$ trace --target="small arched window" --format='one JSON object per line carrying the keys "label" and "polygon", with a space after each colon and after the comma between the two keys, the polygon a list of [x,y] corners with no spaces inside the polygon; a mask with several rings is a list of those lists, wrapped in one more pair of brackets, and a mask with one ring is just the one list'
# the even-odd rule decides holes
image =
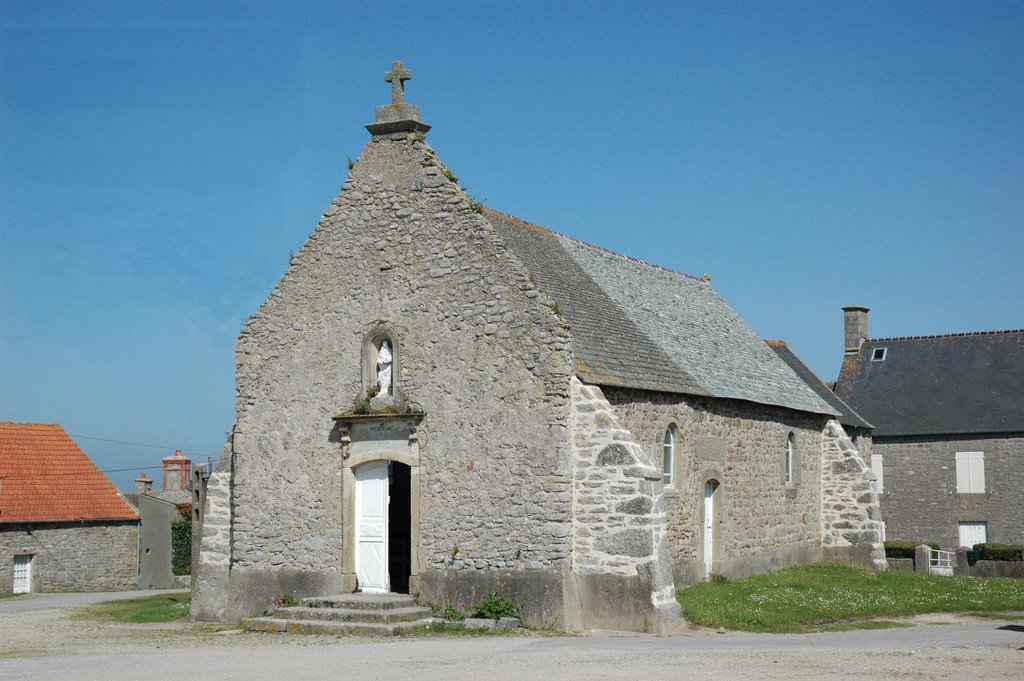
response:
{"label": "small arched window", "polygon": [[795,439],[793,433],[789,433],[786,440],[785,463],[785,473],[784,480],[786,485],[792,485],[794,482],[794,465]]}
{"label": "small arched window", "polygon": [[675,432],[673,427],[669,426],[665,431],[663,443],[663,479],[664,487],[669,488],[674,487]]}

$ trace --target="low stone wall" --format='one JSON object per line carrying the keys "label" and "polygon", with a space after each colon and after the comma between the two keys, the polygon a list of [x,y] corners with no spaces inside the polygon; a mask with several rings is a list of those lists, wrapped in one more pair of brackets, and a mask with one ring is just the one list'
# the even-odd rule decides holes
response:
{"label": "low stone wall", "polygon": [[887,558],[886,560],[888,569],[893,570],[913,572],[915,567],[913,558]]}
{"label": "low stone wall", "polygon": [[1018,561],[1004,561],[980,560],[968,569],[971,577],[995,577],[1024,579],[1024,562]]}
{"label": "low stone wall", "polygon": [[15,555],[31,555],[31,592],[73,591],[118,591],[136,588],[138,564],[138,521],[92,521],[76,523],[37,523],[0,526],[0,592],[11,592],[13,588],[13,564]]}

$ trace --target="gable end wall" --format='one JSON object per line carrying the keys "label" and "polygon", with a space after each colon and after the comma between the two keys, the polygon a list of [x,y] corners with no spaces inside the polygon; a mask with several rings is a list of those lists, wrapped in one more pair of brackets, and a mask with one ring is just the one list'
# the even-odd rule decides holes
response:
{"label": "gable end wall", "polygon": [[[451,582],[451,576],[498,570],[560,574],[571,552],[566,529],[571,511],[568,427],[569,383],[574,365],[567,326],[456,183],[426,143],[408,134],[372,138],[340,192],[273,292],[240,333],[237,355],[237,419],[233,436],[229,533],[222,519],[207,517],[211,532],[230,542],[230,604],[214,611],[227,618],[264,609],[266,599],[283,590],[306,596],[340,591],[343,552],[342,449],[333,416],[349,412],[363,393],[362,344],[372,328],[391,328],[402,363],[394,384],[407,409],[425,413],[417,431],[420,460],[420,564],[423,589]],[[437,588],[423,596],[448,600]],[[208,588],[210,603],[222,598]]]}

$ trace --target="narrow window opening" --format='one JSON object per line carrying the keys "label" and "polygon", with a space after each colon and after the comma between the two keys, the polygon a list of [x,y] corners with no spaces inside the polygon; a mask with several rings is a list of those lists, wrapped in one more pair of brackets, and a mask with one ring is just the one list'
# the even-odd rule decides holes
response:
{"label": "narrow window opening", "polygon": [[885,361],[887,349],[883,347],[879,348],[874,348],[872,354],[871,361]]}
{"label": "narrow window opening", "polygon": [[794,450],[794,437],[792,433],[787,436],[786,445],[785,472],[785,485],[793,485]]}
{"label": "narrow window opening", "polygon": [[669,426],[665,432],[663,444],[663,479],[664,487],[669,488],[674,487],[674,445],[675,437],[672,426]]}

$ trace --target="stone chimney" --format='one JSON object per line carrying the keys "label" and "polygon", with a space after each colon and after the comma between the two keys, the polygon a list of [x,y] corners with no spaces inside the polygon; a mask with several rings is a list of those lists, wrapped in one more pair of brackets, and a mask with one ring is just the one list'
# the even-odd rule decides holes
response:
{"label": "stone chimney", "polygon": [[141,472],[138,478],[135,479],[135,493],[140,495],[152,493],[153,480],[148,478],[145,472]]}
{"label": "stone chimney", "polygon": [[844,315],[845,339],[845,354],[857,354],[862,344],[868,337],[868,316],[869,308],[862,306],[847,306],[842,308]]}
{"label": "stone chimney", "polygon": [[185,490],[191,476],[191,460],[183,456],[180,450],[176,450],[175,455],[162,459],[163,467],[163,487],[162,492],[176,491]]}

